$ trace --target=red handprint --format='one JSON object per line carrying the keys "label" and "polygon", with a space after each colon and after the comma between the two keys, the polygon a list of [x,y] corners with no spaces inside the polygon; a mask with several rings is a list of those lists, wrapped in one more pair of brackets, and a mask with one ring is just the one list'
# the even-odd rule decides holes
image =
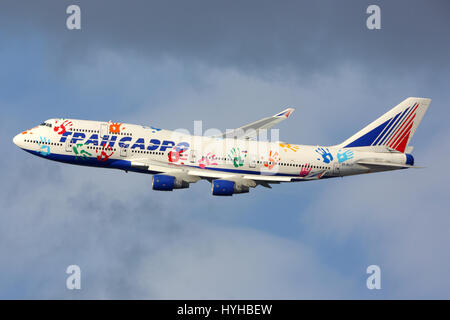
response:
{"label": "red handprint", "polygon": [[168,158],[169,162],[177,162],[180,158],[180,152],[176,151],[170,151],[168,154]]}
{"label": "red handprint", "polygon": [[71,121],[67,120],[66,120],[59,125],[57,127],[58,120],[56,120],[55,123],[54,131],[56,132],[60,135],[65,133],[69,127],[70,127],[74,124]]}
{"label": "red handprint", "polygon": [[311,172],[312,168],[312,167],[309,163],[301,166],[301,170],[299,176],[302,177],[306,177]]}
{"label": "red handprint", "polygon": [[[184,149],[180,149],[176,147],[174,147],[173,150],[168,153],[168,161],[174,163],[178,162],[181,160],[187,160],[187,156],[182,152],[186,151]],[[184,162],[181,162],[181,164],[184,164]]]}
{"label": "red handprint", "polygon": [[[106,162],[114,153],[114,151],[112,151],[112,147],[110,145],[102,150],[101,151],[101,155],[97,155],[97,160],[99,161]],[[112,152],[109,154],[108,154],[103,150],[107,150]]]}

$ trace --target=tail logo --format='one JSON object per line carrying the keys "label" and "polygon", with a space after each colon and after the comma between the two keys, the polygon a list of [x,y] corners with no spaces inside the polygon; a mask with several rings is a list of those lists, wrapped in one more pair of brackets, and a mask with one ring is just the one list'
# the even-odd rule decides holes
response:
{"label": "tail logo", "polygon": [[404,152],[409,138],[416,114],[417,109],[420,103],[416,103],[412,106],[407,108],[393,117],[344,147],[374,146],[383,145],[401,152]]}

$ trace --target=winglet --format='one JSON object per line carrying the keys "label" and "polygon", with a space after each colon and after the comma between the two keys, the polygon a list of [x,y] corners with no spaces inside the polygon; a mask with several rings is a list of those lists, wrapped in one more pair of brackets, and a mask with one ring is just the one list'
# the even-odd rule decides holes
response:
{"label": "winglet", "polygon": [[290,116],[295,109],[293,108],[287,108],[281,112],[271,117],[267,117],[256,121],[233,130],[229,130],[225,133],[217,136],[212,136],[215,138],[241,138],[245,139],[256,138],[259,133],[259,130],[268,129],[290,117]]}
{"label": "winglet", "polygon": [[293,108],[288,108],[278,114],[277,114],[272,117],[279,118],[289,118],[289,116],[296,110]]}

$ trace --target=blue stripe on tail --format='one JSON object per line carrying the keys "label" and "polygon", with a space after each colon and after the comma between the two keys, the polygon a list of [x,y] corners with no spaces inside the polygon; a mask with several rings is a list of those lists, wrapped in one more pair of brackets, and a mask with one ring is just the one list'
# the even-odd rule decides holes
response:
{"label": "blue stripe on tail", "polygon": [[384,136],[382,140],[379,141],[378,145],[382,145],[383,143],[387,142],[392,132],[398,127],[397,124],[401,123],[404,119],[409,109],[410,111],[410,107],[406,108],[401,114],[399,112],[396,117],[400,116],[394,123],[389,130]]}
{"label": "blue stripe on tail", "polygon": [[380,134],[387,125],[391,119],[389,119],[377,127],[372,130],[349,144],[345,146],[345,148],[350,147],[354,147],[371,146],[372,144],[375,140]]}
{"label": "blue stripe on tail", "polygon": [[373,144],[373,145],[377,145],[383,137],[387,135],[389,130],[391,130],[396,122],[397,118],[399,117],[400,113],[399,113],[393,118],[391,118],[391,120],[388,126],[383,130],[382,134],[379,135],[376,140]]}

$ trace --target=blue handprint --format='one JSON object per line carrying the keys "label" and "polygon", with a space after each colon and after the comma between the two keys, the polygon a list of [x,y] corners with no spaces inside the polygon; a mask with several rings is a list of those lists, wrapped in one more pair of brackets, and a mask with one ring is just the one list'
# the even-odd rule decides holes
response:
{"label": "blue handprint", "polygon": [[[333,159],[333,157],[328,148],[318,147],[315,151],[322,156],[322,161],[325,163],[330,163]],[[320,160],[320,158],[317,159]]]}
{"label": "blue handprint", "polygon": [[355,153],[351,150],[344,150],[346,151],[339,150],[337,154],[337,158],[339,163],[341,163],[353,158],[354,154]]}
{"label": "blue handprint", "polygon": [[39,150],[40,148],[39,153],[40,151],[41,155],[46,156],[50,154],[50,146],[45,144],[50,143],[50,139],[47,140],[45,137],[40,136],[40,142],[38,142]]}

